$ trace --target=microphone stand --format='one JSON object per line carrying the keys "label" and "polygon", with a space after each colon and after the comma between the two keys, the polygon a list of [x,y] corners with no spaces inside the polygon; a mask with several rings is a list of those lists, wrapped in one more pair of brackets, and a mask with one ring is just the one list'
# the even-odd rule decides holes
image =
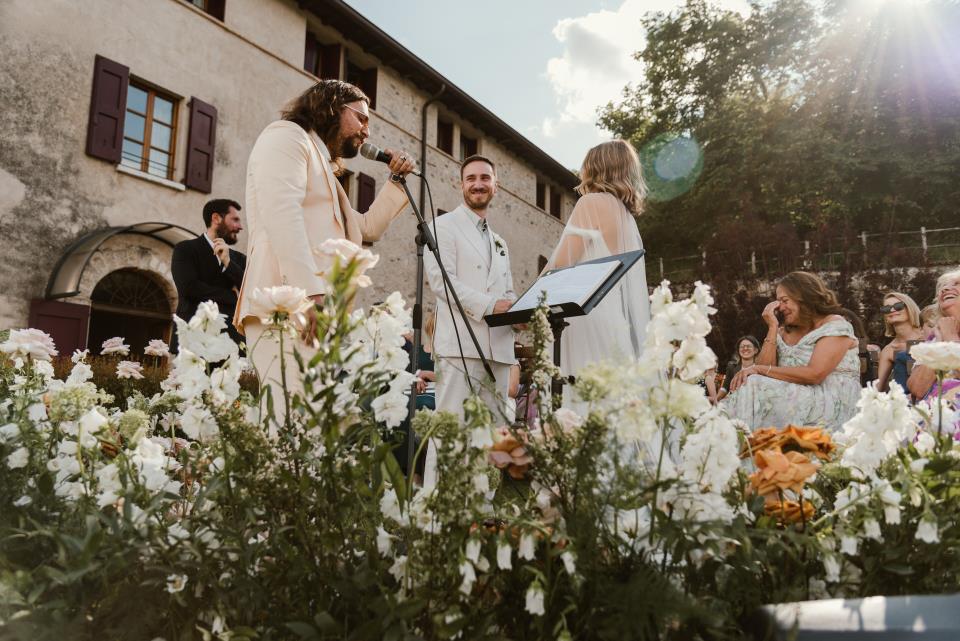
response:
{"label": "microphone stand", "polygon": [[[424,246],[430,249],[435,258],[449,294],[453,298],[460,316],[474,345],[486,372],[492,381],[496,380],[491,367],[483,353],[472,327],[440,257],[436,241],[431,232],[428,224],[416,204],[404,177],[400,177],[398,182],[403,188],[417,220],[418,233],[415,240],[417,247],[417,275],[415,301],[412,314],[413,334],[413,343],[410,370],[415,374],[422,337],[423,282],[424,278]],[[414,381],[408,403],[407,430],[406,436],[407,446],[407,476],[411,479],[415,466],[414,436],[412,423],[416,408],[417,382]]]}

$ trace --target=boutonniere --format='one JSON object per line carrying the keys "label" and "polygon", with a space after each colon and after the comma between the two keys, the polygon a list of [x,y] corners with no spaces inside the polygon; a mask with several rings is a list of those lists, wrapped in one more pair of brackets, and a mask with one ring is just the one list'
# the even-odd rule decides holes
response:
{"label": "boutonniere", "polygon": [[503,241],[498,237],[494,237],[494,244],[496,249],[501,256],[506,256],[506,246]]}

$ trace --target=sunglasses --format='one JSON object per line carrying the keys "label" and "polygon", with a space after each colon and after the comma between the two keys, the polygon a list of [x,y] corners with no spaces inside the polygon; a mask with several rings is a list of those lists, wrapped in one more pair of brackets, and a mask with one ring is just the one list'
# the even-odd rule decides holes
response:
{"label": "sunglasses", "polygon": [[891,313],[895,311],[903,311],[906,307],[905,303],[901,302],[898,302],[891,305],[885,305],[880,308],[881,313],[885,315]]}

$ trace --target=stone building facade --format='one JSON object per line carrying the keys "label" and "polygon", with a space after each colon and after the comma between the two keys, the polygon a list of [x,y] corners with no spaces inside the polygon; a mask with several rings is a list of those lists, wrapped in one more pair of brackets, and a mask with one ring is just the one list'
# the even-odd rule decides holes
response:
{"label": "stone building facade", "polygon": [[[405,149],[420,160],[432,187],[433,209],[447,211],[459,205],[459,158],[477,151],[496,161],[501,186],[489,219],[511,248],[515,282],[520,290],[530,284],[555,243],[575,202],[574,175],[340,0],[55,0],[5,0],[0,5],[0,188],[0,235],[4,246],[0,269],[0,328],[33,325],[52,332],[63,354],[88,344],[96,351],[102,338],[122,333],[136,344],[158,336],[169,338],[170,317],[177,303],[170,271],[171,245],[202,231],[201,207],[210,198],[232,198],[243,204],[246,160],[259,131],[277,117],[283,104],[321,78],[336,77],[360,84],[372,97],[371,141],[378,146]],[[411,298],[415,288],[415,220],[405,213],[372,249],[382,257],[363,302],[369,303],[397,290]],[[341,179],[360,212],[388,177],[385,166],[359,157],[345,162],[350,173]],[[422,200],[416,179],[410,183],[416,199]],[[242,234],[237,249],[244,250],[247,238]]]}

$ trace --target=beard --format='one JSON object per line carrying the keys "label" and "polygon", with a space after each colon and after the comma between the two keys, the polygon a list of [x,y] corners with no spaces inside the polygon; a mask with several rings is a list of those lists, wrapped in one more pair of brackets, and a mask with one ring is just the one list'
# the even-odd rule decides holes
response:
{"label": "beard", "polygon": [[471,191],[463,193],[467,205],[473,209],[485,209],[491,201],[493,197],[492,191],[486,190],[482,191]]}
{"label": "beard", "polygon": [[346,137],[342,136],[339,127],[333,133],[332,137],[335,143],[328,146],[330,152],[334,158],[354,158],[359,154],[359,150],[364,141],[363,137],[359,133]]}
{"label": "beard", "polygon": [[215,230],[217,237],[223,239],[227,245],[235,245],[238,241],[238,237],[237,239],[238,232],[230,230],[226,223],[222,222]]}

